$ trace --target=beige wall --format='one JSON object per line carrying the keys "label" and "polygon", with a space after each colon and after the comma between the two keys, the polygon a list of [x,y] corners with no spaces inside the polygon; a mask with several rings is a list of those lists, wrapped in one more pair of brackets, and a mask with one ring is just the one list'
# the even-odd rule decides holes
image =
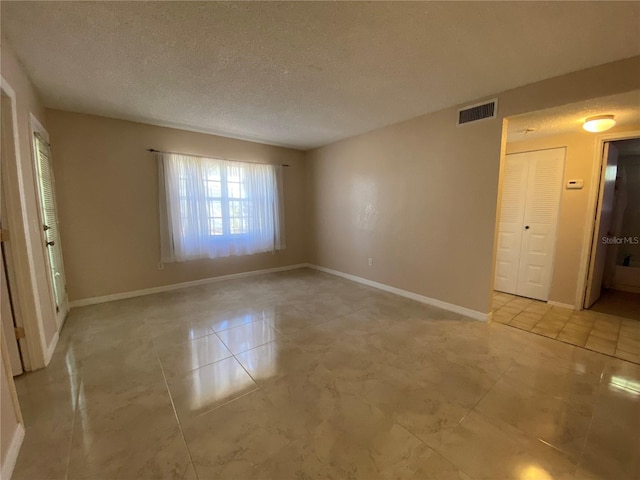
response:
{"label": "beige wall", "polygon": [[1,72],[3,78],[16,93],[17,130],[18,138],[17,159],[7,162],[3,175],[5,175],[6,199],[8,207],[8,222],[11,233],[12,250],[16,272],[19,302],[25,328],[29,336],[40,339],[40,342],[30,342],[29,357],[32,369],[43,367],[48,360],[48,356],[57,341],[57,327],[53,300],[46,268],[42,229],[38,207],[35,172],[35,165],[32,153],[31,121],[30,114],[34,115],[41,123],[45,124],[45,113],[34,87],[8,45],[3,39],[1,46]]}
{"label": "beige wall", "polygon": [[[52,110],[48,110],[47,115],[53,159],[63,252],[70,301],[149,288],[236,273],[307,262],[307,219],[305,201],[306,164],[300,151],[222,137],[88,115]],[[158,177],[155,154],[147,152],[148,148],[205,155],[240,160],[290,164],[284,171],[285,219],[287,248],[275,254],[265,254],[166,264],[163,270],[157,270],[160,254],[159,238]]]}
{"label": "beige wall", "polygon": [[[581,130],[576,133],[546,137],[524,141],[507,143],[506,150],[507,154],[561,147],[566,147],[565,169],[559,216],[554,267],[549,300],[575,306],[577,297],[584,287],[579,281],[579,272],[583,267],[582,253],[585,246],[585,238],[592,226],[591,212],[589,210],[590,201],[597,191],[597,181],[593,178],[596,159],[596,135]],[[584,179],[584,188],[580,190],[568,190],[564,187],[569,179]],[[626,127],[618,127],[606,132],[613,133],[637,130],[636,125]]]}
{"label": "beige wall", "polygon": [[[500,119],[456,127],[457,107],[420,117],[329,145],[309,152],[312,231],[311,262],[483,313],[489,312],[493,270],[494,244],[502,136],[502,123]],[[637,89],[640,84],[640,56],[574,73],[498,94],[500,118],[578,101]],[[373,267],[367,265],[367,257],[373,257]]]}

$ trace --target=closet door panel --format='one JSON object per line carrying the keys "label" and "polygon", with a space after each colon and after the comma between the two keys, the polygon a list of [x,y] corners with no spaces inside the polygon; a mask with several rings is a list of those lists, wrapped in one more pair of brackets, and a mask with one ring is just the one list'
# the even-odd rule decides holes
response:
{"label": "closet door panel", "polygon": [[522,239],[522,227],[525,211],[528,170],[527,154],[511,154],[505,156],[505,161],[503,172],[501,207],[500,213],[494,289],[503,292],[515,294],[517,289],[518,273]]}
{"label": "closet door panel", "polygon": [[557,225],[564,167],[565,149],[559,148],[528,153],[528,175],[522,242],[518,275],[516,294],[527,297],[547,301],[553,269]]}

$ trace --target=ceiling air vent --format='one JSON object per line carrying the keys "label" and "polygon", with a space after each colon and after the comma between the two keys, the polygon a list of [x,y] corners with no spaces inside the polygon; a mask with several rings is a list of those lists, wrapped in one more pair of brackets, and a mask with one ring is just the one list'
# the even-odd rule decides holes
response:
{"label": "ceiling air vent", "polygon": [[497,114],[497,99],[495,99],[485,103],[473,105],[462,109],[458,111],[458,125],[474,122],[485,119],[495,118]]}

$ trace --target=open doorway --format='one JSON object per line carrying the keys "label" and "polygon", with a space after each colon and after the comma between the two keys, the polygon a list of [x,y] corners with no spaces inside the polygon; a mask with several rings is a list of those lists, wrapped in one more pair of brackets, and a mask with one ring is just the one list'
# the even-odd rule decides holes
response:
{"label": "open doorway", "polygon": [[589,267],[584,307],[597,312],[640,321],[640,137],[606,141],[603,145],[602,174]]}
{"label": "open doorway", "polygon": [[[629,285],[628,275],[640,252],[626,248],[611,249],[612,253],[604,263],[601,301],[585,310],[585,293],[590,271],[592,241],[600,235],[594,232],[594,220],[598,205],[604,143],[640,137],[640,90],[625,93],[506,118],[506,139],[501,166],[495,245],[495,267],[492,315],[493,321],[640,364],[640,323],[627,312],[640,312],[640,307],[630,301],[639,291],[616,291],[612,297],[613,286]],[[611,114],[618,124],[605,134],[588,132],[583,126],[588,117]],[[632,226],[611,234],[632,237],[639,235]],[[634,175],[635,162],[631,158],[627,174]],[[629,142],[617,146],[630,152],[633,147]],[[634,196],[627,199],[640,207],[640,199]],[[545,220],[536,229],[532,225],[541,219]]]}

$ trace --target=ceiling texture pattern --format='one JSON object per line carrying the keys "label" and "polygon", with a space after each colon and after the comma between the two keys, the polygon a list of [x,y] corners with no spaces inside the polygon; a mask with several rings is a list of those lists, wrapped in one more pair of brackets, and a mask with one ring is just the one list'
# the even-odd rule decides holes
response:
{"label": "ceiling texture pattern", "polygon": [[1,2],[2,33],[21,60],[48,107],[207,132],[302,149],[308,149],[437,110],[558,75],[640,54],[640,2],[530,2],[37,2]]}
{"label": "ceiling texture pattern", "polygon": [[582,127],[586,118],[598,115],[614,114],[617,126],[625,126],[640,125],[640,90],[635,90],[626,93],[593,99],[515,116],[509,118],[507,141],[527,140],[546,136],[580,132],[584,132]]}

